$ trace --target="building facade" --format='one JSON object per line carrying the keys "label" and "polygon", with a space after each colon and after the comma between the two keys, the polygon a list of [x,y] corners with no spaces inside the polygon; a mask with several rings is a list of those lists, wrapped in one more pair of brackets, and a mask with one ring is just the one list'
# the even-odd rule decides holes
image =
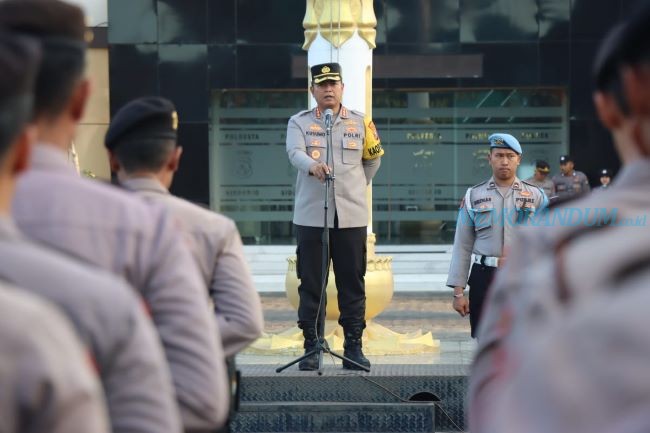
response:
{"label": "building facade", "polygon": [[[466,188],[489,176],[486,139],[494,131],[508,132],[519,138],[525,148],[519,177],[531,175],[533,160],[546,159],[557,173],[559,155],[571,152],[579,170],[585,171],[594,184],[601,168],[617,169],[618,163],[609,135],[599,123],[592,104],[591,67],[597,45],[608,29],[619,19],[631,14],[636,0],[374,0],[377,22],[377,43],[373,63],[373,115],[386,152],[373,186],[373,225],[379,243],[450,243],[458,204]],[[172,189],[175,193],[235,218],[246,243],[285,244],[294,241],[291,223],[295,172],[287,160],[284,141],[288,117],[308,105],[306,52],[302,50],[306,0],[108,0],[108,30],[111,113],[132,98],[145,95],[162,95],[174,101],[179,111],[179,138],[184,148],[183,161]]]}

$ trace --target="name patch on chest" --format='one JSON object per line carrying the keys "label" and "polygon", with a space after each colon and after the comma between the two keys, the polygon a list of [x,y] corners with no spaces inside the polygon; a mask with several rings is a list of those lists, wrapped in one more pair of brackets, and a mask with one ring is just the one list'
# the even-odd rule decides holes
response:
{"label": "name patch on chest", "polygon": [[472,202],[472,205],[475,206],[476,206],[482,203],[491,202],[492,200],[492,198],[490,197],[486,197],[484,198],[478,199]]}

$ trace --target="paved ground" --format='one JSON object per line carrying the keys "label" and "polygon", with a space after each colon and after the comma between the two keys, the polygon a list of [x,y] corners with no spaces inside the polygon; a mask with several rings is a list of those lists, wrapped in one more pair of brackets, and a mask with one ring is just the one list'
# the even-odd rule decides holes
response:
{"label": "paved ground", "polygon": [[[439,339],[441,343],[439,353],[419,355],[401,355],[370,357],[371,362],[381,364],[456,364],[465,365],[470,364],[476,344],[469,336],[469,323],[466,318],[462,318],[451,309],[451,297],[450,293],[430,292],[396,292],[388,308],[373,320],[378,323],[396,332],[405,333],[419,330],[432,332],[434,338]],[[265,332],[270,333],[278,333],[296,325],[296,313],[283,293],[263,293],[262,297],[265,319]],[[238,364],[282,364],[291,360],[293,356],[245,354],[238,355]]]}

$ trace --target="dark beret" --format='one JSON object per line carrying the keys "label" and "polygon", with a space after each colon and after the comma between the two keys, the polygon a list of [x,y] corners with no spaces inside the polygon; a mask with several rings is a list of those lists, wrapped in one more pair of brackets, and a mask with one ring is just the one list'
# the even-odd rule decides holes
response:
{"label": "dark beret", "polygon": [[569,162],[573,162],[573,158],[569,155],[562,155],[560,158],[560,164],[564,164]]}
{"label": "dark beret", "polygon": [[173,102],[161,97],[142,97],[129,102],[116,113],[111,122],[105,137],[105,146],[109,149],[114,149],[117,145],[129,141],[149,139],[177,139],[178,116]]}

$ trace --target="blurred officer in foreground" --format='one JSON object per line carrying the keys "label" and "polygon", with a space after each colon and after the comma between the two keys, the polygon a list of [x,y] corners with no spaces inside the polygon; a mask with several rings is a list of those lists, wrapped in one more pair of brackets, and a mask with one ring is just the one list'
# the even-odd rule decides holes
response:
{"label": "blurred officer in foreground", "polygon": [[610,170],[606,169],[602,169],[600,173],[600,175],[599,180],[601,185],[598,189],[603,190],[601,189],[605,189],[610,185],[611,179],[611,174]]}
{"label": "blurred officer in foreground", "polygon": [[[311,92],[318,106],[313,109],[301,111],[289,119],[287,131],[286,148],[291,164],[298,169],[293,222],[296,228],[297,248],[297,273],[300,280],[299,293],[298,325],[303,331],[305,352],[311,351],[317,344],[317,317],[322,285],[322,237],[324,225],[324,183],[328,175],[334,178],[335,185],[328,197],[328,221],[330,254],[334,268],[340,313],[339,322],[344,332],[344,357],[370,368],[370,362],[362,352],[362,337],[366,324],[365,320],[366,298],[365,293],[366,247],[368,216],[366,188],[378,170],[383,150],[373,122],[362,113],[348,109],[342,105],[344,87],[341,68],[337,62],[311,66]],[[326,110],[333,111],[331,122],[332,151],[329,160],[333,166],[327,166]],[[299,362],[299,370],[318,370],[318,354]],[[343,360],[343,368],[356,370],[360,367]]]}
{"label": "blurred officer in foreground", "polygon": [[[33,86],[40,59],[40,50],[35,42],[0,31],[0,349],[0,431],[4,433],[87,433],[108,433],[109,427],[105,405],[96,373],[93,369],[89,358],[69,324],[54,307],[28,294],[20,294],[24,289],[7,285],[5,281],[21,284],[21,278],[13,278],[13,271],[21,275],[29,275],[41,270],[38,253],[34,261],[22,257],[22,243],[17,244],[12,240],[19,237],[8,215],[15,182],[15,175],[25,169],[34,135],[34,128],[25,126],[32,114]],[[69,277],[64,266],[51,274],[41,275],[43,280],[54,280],[54,284],[64,283]],[[21,255],[17,270],[13,258]],[[40,253],[39,249],[33,248],[33,252]]]}
{"label": "blurred officer in foreground", "polygon": [[548,178],[550,171],[550,166],[546,161],[540,160],[535,161],[535,170],[534,175],[527,179],[526,178],[526,182],[537,186],[541,188],[545,193],[548,198],[555,196],[555,186],[552,180]]}
{"label": "blurred officer in foreground", "polygon": [[563,199],[568,197],[585,194],[589,192],[590,188],[588,180],[584,173],[574,169],[574,162],[571,156],[567,155],[560,156],[560,173],[554,176],[552,180],[555,186],[558,197]]}
{"label": "blurred officer in foreground", "polygon": [[27,56],[38,51],[37,43],[24,38],[0,33],[0,108],[0,169],[3,188],[0,193],[0,277],[43,297],[60,307],[74,324],[96,367],[104,389],[113,432],[180,432],[180,424],[168,370],[158,338],[138,298],[130,287],[121,280],[109,274],[79,263],[62,254],[28,241],[17,229],[10,216],[10,206],[17,175],[26,168],[35,131],[34,126],[24,126],[32,113],[31,109],[33,84],[39,66],[36,54],[31,61]]}
{"label": "blurred officer in foreground", "polygon": [[253,284],[251,274],[244,257],[241,239],[234,221],[230,219],[170,194],[169,190],[175,173],[179,166],[183,147],[177,146],[177,115],[174,105],[168,100],[159,97],[138,98],[120,109],[113,118],[105,139],[113,171],[117,173],[120,185],[137,193],[148,200],[159,203],[171,211],[191,238],[194,255],[200,266],[204,280],[214,304],[215,313],[226,356],[231,357],[260,337],[263,330],[263,314],[259,296]]}
{"label": "blurred officer in foreground", "polygon": [[32,295],[0,281],[0,346],[3,352],[0,363],[0,431],[4,433],[106,433],[110,432],[107,414],[99,383],[87,356],[69,323],[56,308]]}
{"label": "blurred officer in foreground", "polygon": [[32,159],[32,167],[19,179],[13,210],[19,228],[30,237],[123,277],[141,294],[151,315],[163,345],[171,373],[184,428],[189,431],[208,431],[221,426],[225,421],[228,409],[227,379],[223,351],[215,321],[210,311],[200,272],[173,219],[169,214],[111,186],[80,178],[66,160],[68,146],[74,135],[88,98],[89,84],[83,77],[86,50],[83,14],[78,7],[56,0],[5,0],[0,2],[0,26],[38,38],[43,47],[43,61],[39,70],[36,87],[35,120],[38,136]]}
{"label": "blurred officer in foreground", "polygon": [[[547,206],[549,200],[539,186],[517,179],[516,171],[521,161],[522,149],[516,138],[509,134],[497,133],[489,136],[490,150],[488,160],[492,169],[492,178],[470,188],[461,201],[447,285],[454,289],[453,308],[463,317],[469,313],[472,337],[476,337],[484,301],[490,283],[497,268],[502,265],[506,250],[511,244],[515,225],[526,223],[537,212]],[[465,285],[470,287],[469,301],[464,295]]]}
{"label": "blurred officer in foreground", "polygon": [[[594,67],[595,83],[594,101],[601,121],[612,133],[616,149],[623,163],[623,168],[611,186],[601,192],[550,210],[549,223],[521,230],[511,253],[512,258],[498,275],[492,288],[480,334],[479,345],[470,381],[469,396],[469,417],[471,432],[550,431],[563,432],[600,431],[615,432],[604,424],[601,430],[577,429],[568,424],[566,429],[546,429],[547,424],[532,424],[533,418],[522,418],[525,428],[517,429],[520,424],[507,425],[519,411],[523,415],[534,405],[547,420],[568,416],[587,427],[591,417],[566,412],[570,408],[551,402],[546,412],[543,405],[533,404],[534,388],[517,393],[515,398],[506,400],[503,395],[508,383],[513,383],[525,372],[520,367],[529,363],[527,354],[551,341],[552,329],[562,329],[560,325],[573,320],[570,316],[578,309],[589,308],[593,299],[601,294],[603,289],[626,284],[626,278],[644,265],[643,257],[647,255],[647,216],[650,211],[650,200],[647,191],[650,186],[650,136],[642,132],[650,129],[650,111],[642,111],[643,101],[632,102],[650,83],[650,75],[642,72],[650,68],[650,8],[646,8],[631,21],[613,29],[600,47]],[[582,400],[575,400],[571,408],[602,401],[593,397],[600,392],[584,387]],[[629,350],[642,341],[632,335],[616,344],[616,350]],[[603,320],[633,320],[633,316],[623,313],[616,317],[597,309],[590,318],[600,315]],[[619,385],[632,391],[639,377],[637,369],[627,369],[630,379]],[[632,361],[647,367],[647,359],[640,357],[621,364],[609,363],[610,368],[619,370]],[[590,348],[577,366],[595,362]],[[616,408],[620,394],[602,391]],[[625,297],[625,292],[615,290],[612,297]],[[576,339],[573,343],[579,349],[586,342]],[[599,409],[597,405],[592,407],[595,417]],[[553,376],[562,377],[559,371],[553,370]],[[505,404],[496,410],[504,400],[514,404]],[[630,312],[637,305],[629,303]],[[647,333],[645,325],[639,332]],[[610,411],[613,419],[621,420]],[[602,342],[609,341],[604,334]]]}

